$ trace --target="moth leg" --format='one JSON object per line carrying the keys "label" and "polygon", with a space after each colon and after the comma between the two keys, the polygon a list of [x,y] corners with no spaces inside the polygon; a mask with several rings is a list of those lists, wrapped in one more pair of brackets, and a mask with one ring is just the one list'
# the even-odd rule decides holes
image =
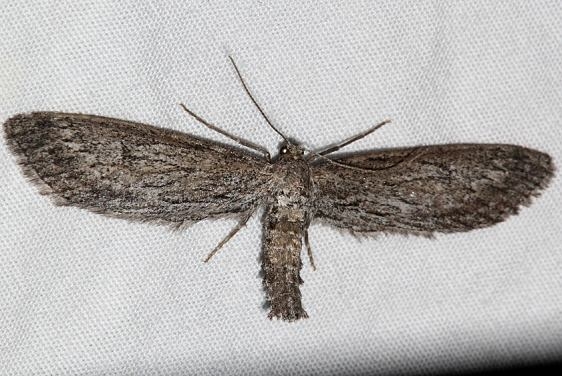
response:
{"label": "moth leg", "polygon": [[304,232],[304,239],[307,250],[307,252],[311,266],[314,272],[315,270],[316,272],[316,267],[314,261],[311,247],[309,242],[308,233],[308,229],[305,229]]}
{"label": "moth leg", "polygon": [[183,103],[178,104],[189,114],[206,127],[227,137],[244,146],[263,154],[267,161],[271,161],[271,157],[268,151],[264,148],[252,142],[231,134],[210,123],[192,111],[187,108]]}
{"label": "moth leg", "polygon": [[246,225],[247,222],[251,217],[254,212],[255,211],[249,211],[240,221],[229,233],[215,248],[206,258],[203,262],[208,262],[222,247],[225,244],[242,228]]}
{"label": "moth leg", "polygon": [[346,146],[367,136],[375,131],[384,125],[392,121],[387,119],[369,129],[351,137],[333,146],[328,147],[315,153],[322,156],[335,152]]}

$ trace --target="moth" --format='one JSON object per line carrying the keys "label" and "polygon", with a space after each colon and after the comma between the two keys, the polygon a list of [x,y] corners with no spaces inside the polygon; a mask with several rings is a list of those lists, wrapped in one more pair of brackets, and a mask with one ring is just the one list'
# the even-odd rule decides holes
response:
{"label": "moth", "polygon": [[542,152],[517,145],[497,144],[450,144],[365,151],[353,154],[333,154],[343,147],[368,135],[389,121],[383,122],[340,143],[315,151],[308,150],[285,136],[273,125],[252,95],[234,61],[230,59],[244,89],[272,129],[284,139],[276,157],[272,159],[266,149],[218,128],[183,105],[183,109],[204,125],[234,140],[251,151],[180,132],[134,122],[98,116],[55,112],[38,112],[14,115],[4,123],[4,132],[9,148],[17,157],[25,175],[57,204],[73,206],[114,217],[180,226],[193,221],[230,217],[238,218],[239,222],[208,256],[207,260],[241,229],[258,208],[264,207],[262,265],[264,290],[270,310],[268,317],[291,321],[306,318],[300,293],[303,241],[313,268],[314,263],[308,237],[309,224],[320,222],[357,234],[391,233],[430,236],[436,233],[462,232],[490,226],[514,214],[547,186],[554,173],[554,165],[550,156]]}

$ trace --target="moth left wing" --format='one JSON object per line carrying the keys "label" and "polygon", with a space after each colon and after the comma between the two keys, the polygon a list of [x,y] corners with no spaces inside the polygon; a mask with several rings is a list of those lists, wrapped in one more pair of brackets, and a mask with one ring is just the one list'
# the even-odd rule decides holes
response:
{"label": "moth left wing", "polygon": [[263,159],[229,146],[195,137],[187,134],[143,124],[98,116],[48,112],[15,115],[4,124],[5,135],[11,150],[17,155],[25,173],[41,187],[42,193],[48,194],[59,204],[76,206],[108,215],[143,221],[156,221],[179,225],[185,222],[234,215],[248,211],[259,205],[263,197],[265,185],[270,179],[270,164]]}
{"label": "moth left wing", "polygon": [[338,163],[350,166],[346,167],[320,159],[312,168],[312,176],[315,188],[316,208],[315,219],[354,232],[391,232],[430,235],[434,232],[458,232],[489,226],[503,220],[508,216],[517,213],[520,206],[529,203],[531,196],[536,196],[548,183],[555,169],[548,154],[519,146],[495,144],[452,144],[376,151],[332,158]]}

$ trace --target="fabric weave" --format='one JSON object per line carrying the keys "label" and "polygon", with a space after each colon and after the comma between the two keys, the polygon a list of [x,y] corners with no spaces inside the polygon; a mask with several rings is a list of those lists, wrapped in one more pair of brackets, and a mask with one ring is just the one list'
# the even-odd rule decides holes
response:
{"label": "fabric weave", "polygon": [[[200,222],[179,233],[164,227],[107,218],[73,208],[56,207],[26,181],[3,140],[0,144],[0,288],[0,375],[147,374],[319,374],[413,372],[524,363],[556,358],[562,347],[562,232],[562,189],[558,176],[534,204],[506,222],[485,230],[430,239],[394,236],[360,239],[324,226],[312,226],[310,236],[318,270],[314,273],[304,259],[302,293],[309,319],[292,324],[267,320],[258,262],[262,239],[259,214],[206,265],[201,261],[228,232],[234,221]],[[519,144],[548,152],[559,166],[562,156],[562,4],[558,1],[522,1],[267,2],[257,0],[222,2],[190,1],[145,2],[131,1],[4,1],[0,15],[0,123],[15,113],[37,110],[90,113],[148,123],[224,141],[222,137],[200,126],[176,105],[180,101],[219,127],[276,151],[280,138],[269,128],[244,93],[227,56],[232,55],[260,104],[279,129],[313,149],[347,138],[389,117],[394,121],[366,139],[349,146],[346,151],[424,144],[459,142],[495,142]]]}

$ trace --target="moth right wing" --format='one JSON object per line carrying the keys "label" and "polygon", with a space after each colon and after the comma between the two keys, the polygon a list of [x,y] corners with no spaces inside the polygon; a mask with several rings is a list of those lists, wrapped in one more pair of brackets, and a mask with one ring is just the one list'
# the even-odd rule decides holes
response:
{"label": "moth right wing", "polygon": [[315,188],[316,208],[315,219],[354,232],[364,233],[381,232],[429,235],[435,232],[458,232],[489,226],[503,220],[508,216],[517,213],[520,206],[529,203],[532,196],[537,196],[553,176],[554,168],[551,158],[545,153],[515,145],[487,144],[452,144],[374,151],[345,156],[333,157],[334,161],[351,167],[346,167],[323,160],[311,167]]}
{"label": "moth right wing", "polygon": [[184,222],[235,215],[250,211],[260,204],[264,196],[266,185],[270,178],[270,163],[251,154],[222,144],[194,137],[187,134],[143,124],[97,116],[48,112],[15,115],[5,122],[4,128],[7,141],[12,152],[19,157],[19,162],[27,176],[41,188],[42,193],[49,194],[57,204],[76,206],[104,214],[140,221],[154,221],[180,225]]}

